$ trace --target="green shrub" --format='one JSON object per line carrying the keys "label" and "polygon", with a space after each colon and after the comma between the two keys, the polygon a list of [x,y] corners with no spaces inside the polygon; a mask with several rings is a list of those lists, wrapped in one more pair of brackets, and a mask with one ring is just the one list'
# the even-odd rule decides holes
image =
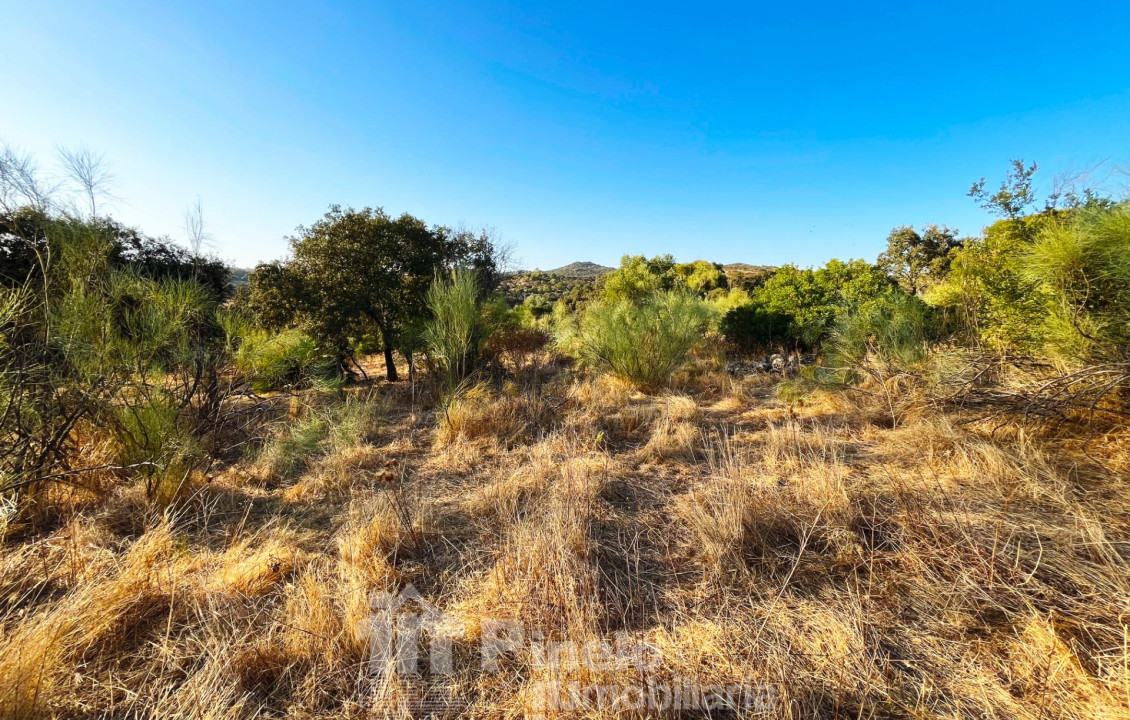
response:
{"label": "green shrub", "polygon": [[380,407],[374,403],[351,398],[343,403],[310,408],[307,415],[298,421],[288,423],[282,434],[264,445],[259,457],[270,473],[279,477],[288,477],[326,454],[329,450],[340,451],[355,445],[365,439],[373,430],[381,414]]}
{"label": "green shrub", "polygon": [[276,333],[260,330],[251,331],[242,339],[235,357],[235,367],[249,379],[253,388],[260,392],[275,390],[317,387],[337,389],[341,386],[343,379],[335,353],[327,352],[311,337],[300,330],[292,329]]}
{"label": "green shrub", "polygon": [[730,309],[722,318],[719,324],[719,330],[733,349],[739,352],[747,353],[787,344],[796,334],[794,319],[786,313],[772,311],[753,303]]}
{"label": "green shrub", "polygon": [[624,255],[619,268],[601,277],[598,282],[603,300],[607,302],[618,302],[622,301],[637,302],[642,301],[657,293],[685,287],[685,279],[676,272],[676,263],[670,254],[654,256],[650,260],[641,255],[636,256]]}
{"label": "green shrub", "polygon": [[623,378],[646,388],[654,388],[667,383],[673,373],[685,366],[691,359],[691,353],[703,343],[710,316],[709,309],[704,301],[683,292],[659,292],[635,301],[600,302],[590,306],[583,319],[578,339],[585,359],[591,365],[604,368]]}
{"label": "green shrub", "polygon": [[0,390],[10,409],[0,429],[8,442],[0,456],[0,486],[16,489],[16,501],[26,508],[41,479],[56,476],[59,468],[70,474],[82,474],[72,466],[77,452],[73,432],[80,425],[97,429],[112,444],[120,471],[144,479],[149,499],[159,501],[173,500],[172,493],[205,458],[201,445],[216,427],[222,373],[234,344],[219,310],[217,294],[193,278],[120,261],[114,226],[63,217],[41,221],[47,249],[33,287],[7,290],[0,315],[19,314],[2,330],[4,351],[0,360]]}
{"label": "green shrub", "polygon": [[479,349],[485,335],[482,314],[480,310],[480,292],[474,271],[466,269],[453,270],[450,278],[436,278],[426,295],[426,301],[432,317],[425,327],[423,336],[428,348],[429,355],[442,381],[450,392],[474,369],[477,362]]}
{"label": "green shrub", "polygon": [[925,359],[930,341],[935,338],[935,322],[931,308],[916,296],[894,289],[882,297],[864,305],[840,318],[833,329],[830,338],[830,366],[858,368],[867,363],[878,363],[889,373],[908,369]]}
{"label": "green shrub", "polygon": [[201,449],[191,432],[180,409],[170,403],[169,397],[158,397],[144,403],[126,403],[113,409],[120,464],[144,479],[147,497],[167,505],[174,500],[185,485],[190,472],[204,458]]}
{"label": "green shrub", "polygon": [[1029,274],[1025,268],[1025,257],[1039,226],[1051,219],[1048,214],[1028,218],[999,221],[987,228],[983,237],[968,241],[952,255],[949,274],[945,281],[930,288],[925,295],[926,301],[954,317],[962,342],[1000,352],[1035,353],[1046,344],[1043,319],[1050,300],[1040,279]]}
{"label": "green shrub", "polygon": [[717,288],[707,293],[706,299],[719,321],[731,310],[750,304],[752,299],[748,291],[739,287],[731,288]]}
{"label": "green shrub", "polygon": [[1040,230],[1032,247],[1022,254],[1025,277],[1042,285],[1045,311],[1042,315],[1047,353],[1063,358],[1087,362],[1124,361],[1130,357],[1130,204],[1123,203],[1115,206],[1080,209],[1063,221],[1045,224]]}
{"label": "green shrub", "polygon": [[793,321],[793,341],[809,346],[818,346],[824,341],[840,317],[885,294],[894,283],[878,268],[859,259],[846,262],[833,259],[819,269],[802,269],[792,265],[784,265],[753,294],[754,302],[768,312],[791,317]]}
{"label": "green shrub", "polygon": [[290,476],[310,460],[319,456],[330,433],[330,424],[324,415],[315,413],[304,419],[290,424],[284,434],[265,445],[259,459],[269,468],[271,474],[284,478]]}
{"label": "green shrub", "polygon": [[965,342],[1003,353],[1012,352],[1047,355],[1068,362],[1124,361],[1130,353],[1130,205],[1097,202],[1068,210],[1048,211],[1022,218],[1002,220],[989,227],[983,237],[969,242],[954,254],[949,279],[926,295],[930,302],[956,317]]}

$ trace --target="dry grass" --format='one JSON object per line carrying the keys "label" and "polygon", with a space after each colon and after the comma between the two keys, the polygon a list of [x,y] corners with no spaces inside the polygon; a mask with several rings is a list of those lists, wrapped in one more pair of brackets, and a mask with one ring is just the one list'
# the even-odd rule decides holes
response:
{"label": "dry grass", "polygon": [[[764,382],[735,382],[707,371],[685,381],[680,392],[647,396],[611,379],[550,379],[536,398],[511,389],[473,388],[432,417],[392,395],[379,414],[339,415],[307,437],[282,429],[280,448],[223,471],[166,514],[145,509],[134,488],[109,486],[75,504],[55,527],[6,539],[0,558],[0,718],[91,717],[410,717],[414,696],[442,689],[452,694],[448,717],[642,717],[650,714],[630,707],[548,709],[539,690],[546,682],[623,685],[693,678],[700,684],[749,683],[774,688],[774,700],[759,717],[1130,718],[1130,489],[1120,473],[1130,466],[1126,437],[1110,432],[1096,444],[1115,472],[1105,472],[1070,442],[1053,442],[1017,428],[997,432],[929,411],[914,387],[873,388],[855,397],[823,393],[781,402]],[[457,619],[454,676],[371,680],[367,629],[373,595],[411,586],[428,602]],[[520,619],[529,636],[491,672],[478,669],[478,645],[492,620]],[[583,662],[577,651],[602,643],[646,643],[653,662]]]}

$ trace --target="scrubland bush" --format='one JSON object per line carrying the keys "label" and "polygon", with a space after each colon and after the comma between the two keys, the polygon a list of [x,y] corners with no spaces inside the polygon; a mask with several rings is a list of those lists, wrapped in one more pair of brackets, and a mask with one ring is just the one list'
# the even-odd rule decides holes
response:
{"label": "scrubland bush", "polygon": [[715,326],[725,314],[734,309],[750,304],[752,299],[748,291],[740,287],[718,288],[707,293],[706,299],[715,314]]}
{"label": "scrubland bush", "polygon": [[1084,361],[1124,361],[1130,358],[1130,204],[1123,203],[1109,207],[1085,208],[1060,221],[1046,224],[1038,233],[1032,246],[1022,255],[1026,276],[1044,287],[1043,335],[1047,343],[1046,350],[1059,356]]}
{"label": "scrubland bush", "polygon": [[290,389],[294,390],[313,387],[330,388],[339,387],[343,379],[336,355],[323,349],[315,339],[297,328],[276,332],[247,328],[246,333],[240,340],[235,357],[235,368],[248,378],[256,391],[264,391]]}
{"label": "scrubland bush", "polygon": [[380,407],[374,403],[350,396],[344,403],[333,403],[323,406],[316,404],[306,408],[304,415],[283,425],[281,433],[266,442],[260,452],[258,460],[264,475],[272,479],[284,479],[293,475],[296,471],[313,463],[327,453],[340,452],[363,441],[373,430],[380,413]]}
{"label": "scrubland bush", "polygon": [[[6,290],[8,313],[18,313],[19,321],[5,326],[5,393],[11,411],[5,415],[5,434],[15,442],[7,446],[3,484],[26,497],[40,481],[54,476],[76,452],[72,430],[82,421],[113,439],[120,472],[143,476],[150,499],[168,498],[167,489],[180,486],[202,457],[199,443],[218,422],[219,405],[229,388],[218,373],[230,349],[218,312],[217,296],[192,277],[191,268],[185,268],[185,277],[150,277],[114,259],[115,238],[104,224],[63,218],[43,221],[42,228],[50,250],[40,271],[40,287],[29,290],[25,286]],[[63,470],[63,476],[81,484],[82,468]]]}
{"label": "scrubland bush", "polygon": [[969,241],[953,254],[948,277],[928,290],[924,296],[928,302],[955,316],[959,341],[1001,353],[1035,353],[1046,344],[1044,316],[1051,299],[1046,285],[1025,270],[1025,256],[1040,225],[1050,221],[1047,215],[1014,220],[1002,220],[987,228],[983,237]]}
{"label": "scrubland bush", "polygon": [[884,295],[894,284],[880,269],[862,260],[842,261],[833,259],[818,269],[802,269],[792,265],[785,265],[752,294],[756,306],[773,317],[791,317],[794,341],[810,346],[818,346],[826,338],[838,319],[848,312]]}
{"label": "scrubland bush", "polygon": [[645,387],[653,388],[664,385],[675,372],[690,362],[692,352],[703,344],[705,330],[709,320],[709,310],[701,299],[680,292],[661,292],[636,301],[601,302],[589,307],[581,323],[580,342],[586,360],[595,367],[607,369],[619,376]]}
{"label": "scrubland bush", "polygon": [[796,328],[792,317],[785,313],[771,311],[757,305],[750,303],[733,308],[724,314],[719,324],[719,330],[733,349],[741,353],[745,353],[788,345],[796,336]]}
{"label": "scrubland bush", "polygon": [[552,336],[546,331],[538,328],[518,326],[505,326],[495,330],[484,345],[484,355],[488,355],[495,360],[500,367],[508,369],[523,379],[530,375],[536,384],[541,366],[541,356],[552,340]]}
{"label": "scrubland bush", "polygon": [[452,273],[450,279],[437,277],[427,292],[426,301],[432,316],[425,328],[423,336],[427,344],[429,355],[437,370],[442,383],[450,392],[475,369],[478,359],[479,349],[486,333],[480,306],[480,292],[474,271],[459,268]]}
{"label": "scrubland bush", "polygon": [[859,368],[871,361],[890,369],[912,367],[926,357],[929,341],[934,338],[934,322],[930,308],[918,298],[896,290],[841,317],[832,330],[830,344],[832,363],[838,362],[845,367]]}
{"label": "scrubland bush", "polygon": [[107,478],[141,480],[149,501],[169,502],[222,449],[230,423],[248,424],[228,413],[231,399],[243,391],[248,376],[235,366],[235,356],[252,348],[243,342],[250,326],[220,305],[229,295],[229,270],[223,263],[95,215],[98,160],[82,155],[81,172],[68,165],[83,188],[91,215],[84,218],[77,205],[59,200],[55,186],[38,175],[33,161],[6,148],[0,153],[0,316],[0,396],[5,408],[0,414],[0,496],[16,505],[18,519],[36,519],[65,486],[89,498],[107,489]]}
{"label": "scrubland bush", "polygon": [[1011,216],[990,226],[983,237],[971,240],[953,254],[949,277],[926,292],[925,299],[939,309],[943,328],[953,331],[952,341],[969,349],[980,386],[987,378],[1010,379],[1009,386],[993,393],[984,388],[973,388],[972,403],[1051,421],[1112,416],[1117,423],[1124,416],[1127,375],[1120,367],[1130,356],[1130,294],[1126,291],[1130,280],[1130,213],[1126,202],[1116,203],[1086,195],[1077,204],[1022,217]]}

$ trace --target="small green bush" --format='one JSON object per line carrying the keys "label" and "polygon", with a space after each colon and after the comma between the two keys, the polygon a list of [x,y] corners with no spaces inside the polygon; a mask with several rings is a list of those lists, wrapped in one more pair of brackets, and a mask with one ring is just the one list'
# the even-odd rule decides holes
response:
{"label": "small green bush", "polygon": [[147,497],[162,504],[171,503],[183,488],[191,470],[199,463],[203,455],[199,444],[189,431],[182,413],[164,397],[144,403],[131,403],[115,408],[115,434],[118,441],[120,463],[144,479]]}
{"label": "small green bush", "polygon": [[479,349],[485,335],[485,330],[480,305],[480,292],[474,271],[466,269],[456,269],[449,278],[436,278],[426,295],[426,301],[432,317],[425,327],[423,335],[431,359],[447,389],[452,391],[476,366]]}
{"label": "small green bush", "polygon": [[1037,235],[1034,244],[1022,256],[1025,275],[1045,287],[1047,299],[1041,317],[1045,327],[1046,353],[1060,358],[1089,362],[1120,362],[1130,358],[1130,204],[1080,209],[1061,222],[1046,224]]}
{"label": "small green bush", "polygon": [[274,390],[307,388],[311,387],[338,388],[344,380],[334,354],[325,352],[314,339],[300,330],[293,329],[277,333],[259,330],[249,332],[243,339],[235,358],[236,367],[248,377],[254,389],[261,392]]}
{"label": "small green bush", "polygon": [[347,402],[328,406],[310,408],[307,415],[300,420],[287,424],[283,433],[265,445],[260,454],[260,459],[272,473],[280,477],[291,476],[314,460],[322,457],[330,450],[341,451],[359,443],[372,433],[382,413],[381,405],[351,397]]}
{"label": "small green bush", "polygon": [[928,342],[934,338],[934,320],[930,308],[917,297],[900,291],[893,291],[881,299],[864,306],[857,311],[842,317],[833,330],[833,349],[840,354],[861,361],[868,352],[886,360],[906,365],[913,364],[923,359]]}
{"label": "small green bush", "polygon": [[637,300],[605,301],[590,306],[583,319],[578,339],[585,359],[592,366],[606,368],[618,376],[645,388],[653,388],[666,384],[673,373],[685,366],[690,361],[692,352],[703,344],[705,331],[710,320],[710,310],[703,300],[682,292],[659,292]]}
{"label": "small green bush", "polygon": [[842,316],[833,328],[828,344],[829,351],[826,365],[816,370],[827,381],[841,383],[857,381],[865,371],[880,378],[912,370],[927,357],[930,341],[936,337],[936,324],[934,312],[922,300],[899,289],[893,289],[885,295]]}
{"label": "small green bush", "polygon": [[731,347],[739,352],[747,353],[783,345],[790,344],[796,335],[795,323],[793,317],[787,313],[769,310],[759,305],[747,304],[730,309],[721,319],[719,329]]}

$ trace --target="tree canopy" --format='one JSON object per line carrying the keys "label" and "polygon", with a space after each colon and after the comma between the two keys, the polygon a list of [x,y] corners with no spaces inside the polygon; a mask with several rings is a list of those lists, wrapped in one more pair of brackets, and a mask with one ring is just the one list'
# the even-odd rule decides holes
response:
{"label": "tree canopy", "polygon": [[467,267],[477,272],[481,288],[492,289],[499,276],[497,249],[487,233],[456,232],[447,228],[432,226],[408,214],[393,218],[379,208],[354,209],[333,205],[321,220],[308,227],[301,227],[291,239],[292,259],[285,263],[260,265],[252,275],[249,303],[256,308],[272,307],[268,314],[274,324],[303,324],[315,335],[331,345],[343,360],[352,354],[352,342],[367,334],[381,336],[389,381],[398,378],[392,354],[398,333],[409,323],[426,315],[425,294],[436,275],[455,267]]}
{"label": "tree canopy", "polygon": [[931,224],[926,226],[920,234],[913,226],[904,226],[893,229],[888,237],[887,249],[879,255],[878,263],[907,293],[916,294],[923,289],[925,283],[943,277],[948,271],[952,251],[961,246],[962,242],[957,236],[957,231],[944,226]]}

